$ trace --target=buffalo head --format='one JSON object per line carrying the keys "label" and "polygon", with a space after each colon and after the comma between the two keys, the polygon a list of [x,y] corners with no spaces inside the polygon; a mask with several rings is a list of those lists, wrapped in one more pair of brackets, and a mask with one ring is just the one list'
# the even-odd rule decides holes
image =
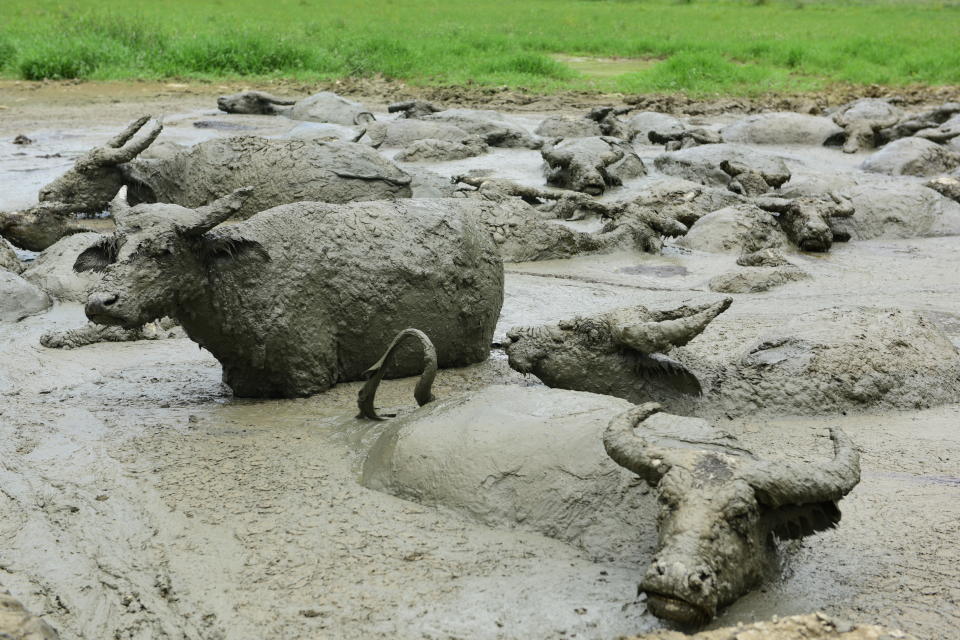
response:
{"label": "buffalo head", "polygon": [[230,95],[219,96],[217,103],[220,110],[228,113],[241,114],[274,115],[285,113],[288,109],[282,108],[294,105],[296,101],[282,99],[261,91],[248,91]]}
{"label": "buffalo head", "polygon": [[623,180],[644,175],[646,171],[642,162],[629,146],[621,140],[605,136],[566,140],[555,144],[545,144],[541,150],[541,155],[546,164],[546,176],[548,185],[579,191],[594,196],[602,195],[607,188],[622,185]]}
{"label": "buffalo head", "polygon": [[243,188],[204,207],[190,209],[170,204],[139,205],[115,213],[117,231],[80,253],[73,267],[78,272],[91,270],[103,272],[104,277],[98,291],[91,293],[85,307],[86,316],[95,323],[133,328],[165,315],[175,317],[178,304],[198,294],[206,279],[212,258],[230,258],[249,249],[266,258],[266,252],[259,243],[241,237],[229,230],[210,231],[240,208],[251,189]]}
{"label": "buffalo head", "polygon": [[656,490],[660,505],[658,520],[659,548],[639,587],[647,594],[648,607],[656,616],[689,625],[701,625],[714,617],[718,608],[736,600],[760,582],[771,560],[773,538],[794,539],[835,526],[841,517],[836,502],[850,491],[860,480],[859,455],[848,437],[837,428],[829,431],[834,447],[834,459],[813,464],[789,460],[765,461],[757,458],[730,435],[710,428],[702,420],[659,414],[660,406],[649,402],[613,418],[604,435],[604,446],[614,462],[637,474]]}
{"label": "buffalo head", "polygon": [[547,325],[511,328],[507,333],[508,341],[505,346],[510,366],[521,373],[532,373],[549,386],[614,395],[637,401],[631,393],[644,387],[643,381],[653,378],[682,393],[700,395],[701,389],[698,379],[681,364],[662,355],[675,347],[685,345],[702,332],[716,317],[730,306],[732,299],[726,298],[715,303],[657,311],[638,306],[619,309],[595,316],[578,317]]}

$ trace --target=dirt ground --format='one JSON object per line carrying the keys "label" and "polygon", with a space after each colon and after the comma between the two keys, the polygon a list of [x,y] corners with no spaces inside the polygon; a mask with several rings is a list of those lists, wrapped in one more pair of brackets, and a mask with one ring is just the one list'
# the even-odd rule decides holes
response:
{"label": "dirt ground", "polygon": [[[0,584],[70,640],[94,638],[146,639],[363,638],[611,638],[661,629],[636,591],[651,550],[639,549],[629,557],[595,561],[576,548],[527,530],[487,528],[460,516],[365,489],[356,482],[364,453],[384,426],[355,419],[358,383],[344,384],[310,399],[235,400],[221,383],[219,363],[187,339],[96,345],[66,352],[39,346],[41,333],[84,323],[80,305],[59,303],[48,313],[0,326]],[[827,455],[826,426],[841,426],[862,449],[863,481],[843,502],[840,527],[784,549],[781,573],[722,612],[710,628],[820,611],[856,623],[878,623],[929,640],[958,637],[960,611],[960,404],[923,410],[810,417],[715,419],[762,455]],[[0,209],[19,208],[81,151],[143,113],[165,114],[168,138],[187,142],[225,133],[192,124],[218,118],[213,97],[238,86],[158,84],[43,84],[4,82],[0,84]],[[850,304],[922,311],[960,345],[960,260],[957,237],[846,242],[825,255],[792,254],[788,257],[814,276],[766,293],[744,294],[697,339],[734,347],[804,311]],[[668,251],[662,256],[629,253],[507,266],[505,305],[497,331],[638,303],[658,307],[717,298],[705,286],[710,277],[732,268],[735,257]],[[563,95],[522,103],[528,96],[444,97],[441,89],[419,94],[452,105],[495,106],[520,123],[606,100]],[[484,364],[440,372],[434,392],[442,398],[491,383],[539,384],[510,370],[501,351]],[[542,182],[538,152],[510,150],[430,168],[445,175],[485,167],[530,183]],[[838,170],[852,170],[855,160],[834,150],[788,153],[792,170],[829,162]],[[385,381],[378,404],[412,410],[412,380]],[[274,134],[291,123],[256,117],[244,119],[257,133]],[[410,89],[388,86],[372,104],[377,110]],[[35,146],[17,148],[9,142],[19,133],[38,140]],[[359,83],[343,92],[374,95],[379,86]],[[298,87],[272,87],[276,93],[302,94]],[[923,99],[942,100],[935,90]]]}

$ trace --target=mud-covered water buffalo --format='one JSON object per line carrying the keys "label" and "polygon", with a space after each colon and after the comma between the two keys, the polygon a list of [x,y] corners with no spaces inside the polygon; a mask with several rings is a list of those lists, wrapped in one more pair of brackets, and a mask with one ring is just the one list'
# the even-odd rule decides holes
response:
{"label": "mud-covered water buffalo", "polygon": [[83,230],[72,222],[72,213],[99,213],[105,209],[124,184],[123,167],[151,144],[162,131],[162,125],[156,122],[144,137],[134,138],[149,120],[150,116],[144,116],[133,122],[103,146],[95,148],[79,157],[72,168],[39,191],[38,204],[24,211],[0,212],[0,234],[22,248],[34,251],[42,251],[63,237]]}
{"label": "mud-covered water buffalo", "polygon": [[507,334],[509,342],[505,346],[510,366],[521,373],[533,373],[548,386],[618,396],[634,402],[675,399],[682,402],[683,396],[697,396],[702,391],[697,377],[683,365],[662,355],[674,347],[685,345],[703,331],[711,321],[730,306],[732,300],[727,298],[715,303],[692,307],[685,306],[665,311],[651,311],[641,306],[619,309],[596,316],[580,317],[543,326],[511,328]]}
{"label": "mud-covered water buffalo", "polygon": [[539,149],[543,142],[539,137],[532,135],[521,127],[507,122],[502,115],[494,111],[465,109],[450,109],[422,116],[424,120],[429,121],[450,123],[469,133],[481,137],[486,144],[495,147]]}
{"label": "mud-covered water buffalo", "polygon": [[863,149],[871,149],[878,145],[878,132],[895,125],[903,118],[903,111],[886,100],[877,98],[862,98],[842,106],[837,109],[832,115],[834,122],[845,130],[846,138],[843,148],[844,153],[855,153]]}
{"label": "mud-covered water buffalo", "polygon": [[[398,331],[412,325],[425,331],[435,343],[440,367],[462,366],[486,359],[503,298],[503,266],[487,230],[459,208],[465,199],[357,203],[345,205],[304,202],[272,208],[236,225],[212,229],[242,208],[249,191],[241,190],[198,210],[168,204],[142,205],[117,214],[118,231],[77,256],[76,270],[103,269],[103,281],[86,302],[86,315],[95,323],[133,328],[166,315],[178,321],[188,336],[213,354],[223,365],[224,380],[238,396],[291,397],[322,392],[340,381],[358,380]],[[398,376],[413,373],[420,359],[403,351],[391,373]]]}
{"label": "mud-covered water buffalo", "polygon": [[[842,431],[833,430],[834,459],[817,463],[760,460],[733,437],[702,420],[661,413],[659,404],[633,406],[623,400],[590,393],[514,385],[491,385],[468,394],[435,400],[430,390],[433,379],[429,342],[420,335],[426,367],[414,393],[420,408],[402,415],[384,429],[363,462],[362,485],[426,505],[447,507],[491,526],[527,527],[582,548],[591,556],[649,567],[641,587],[647,594],[648,608],[657,616],[688,624],[705,624],[722,608],[754,588],[776,564],[774,537],[793,540],[836,525],[841,515],[835,503],[859,481],[859,455]],[[362,416],[379,420],[374,407],[378,378],[374,376],[357,396]],[[630,482],[630,472],[656,489],[658,507],[645,490]],[[389,363],[389,352],[371,370]]]}
{"label": "mud-covered water buffalo", "polygon": [[700,625],[714,618],[718,608],[731,603],[759,584],[775,559],[774,539],[797,539],[834,526],[841,520],[837,502],[854,488],[860,479],[859,454],[850,440],[840,429],[829,430],[834,449],[833,460],[810,463],[787,459],[761,460],[730,435],[710,427],[704,420],[662,414],[657,403],[647,403],[613,418],[604,435],[604,446],[612,459],[647,482],[657,492],[660,510],[657,522],[659,542],[655,557],[639,586],[647,595],[647,608],[658,617],[689,625]]}
{"label": "mud-covered water buffalo", "polygon": [[271,115],[281,115],[296,120],[331,123],[349,126],[371,122],[375,119],[372,113],[364,106],[331,92],[321,92],[299,100],[282,99],[261,91],[247,91],[218,98],[218,108],[228,113]]}
{"label": "mud-covered water buffalo", "polygon": [[[650,208],[623,203],[603,203],[577,192],[535,188],[508,180],[455,175],[454,182],[477,187],[476,191],[461,193],[479,203],[477,213],[488,227],[500,249],[504,260],[514,262],[564,258],[591,253],[601,253],[625,249],[633,249],[658,254],[663,244],[663,236],[681,236],[688,230],[685,225]],[[585,212],[597,213],[609,220],[596,232],[579,231],[557,222],[552,218],[570,218]]]}
{"label": "mud-covered water buffalo", "polygon": [[237,215],[242,218],[277,205],[300,201],[341,202],[411,197],[410,176],[368,146],[349,142],[300,139],[271,139],[249,136],[213,139],[190,147],[171,146],[155,157],[135,159],[159,136],[162,126],[157,122],[144,137],[134,138],[149,120],[149,115],[134,122],[104,146],[96,148],[79,158],[73,168],[39,191],[39,204],[25,211],[0,214],[0,234],[18,246],[40,252],[64,236],[84,231],[73,223],[72,213],[99,213],[106,210],[123,185],[127,187],[128,204],[167,202],[189,207],[203,206],[225,193],[249,184],[257,189]]}
{"label": "mud-covered water buffalo", "polygon": [[904,117],[894,125],[877,132],[877,137],[884,143],[911,136],[916,136],[942,143],[960,135],[960,120],[956,119],[960,111],[960,102],[948,102],[921,113]]}
{"label": "mud-covered water buffalo", "polygon": [[622,185],[623,180],[646,175],[646,170],[643,163],[628,143],[616,138],[602,136],[565,140],[555,145],[545,145],[540,153],[546,164],[547,183],[552,186],[580,191],[592,195],[600,195],[609,187]]}
{"label": "mud-covered water buffalo", "polygon": [[274,206],[301,201],[341,203],[356,201],[407,198],[411,197],[410,176],[368,146],[349,142],[290,139],[270,139],[252,136],[241,136],[209,140],[158,159],[142,158],[122,166],[129,204],[164,202],[190,207],[202,206],[214,200],[218,195],[249,185],[255,189],[235,216],[244,218]]}

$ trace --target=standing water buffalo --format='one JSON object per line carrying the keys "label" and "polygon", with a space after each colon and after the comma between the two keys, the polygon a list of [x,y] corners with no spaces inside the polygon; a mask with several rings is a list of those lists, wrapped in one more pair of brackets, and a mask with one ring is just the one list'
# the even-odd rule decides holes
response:
{"label": "standing water buffalo", "polygon": [[[292,397],[322,392],[340,381],[357,380],[399,330],[416,325],[433,338],[440,367],[462,366],[486,359],[503,298],[503,267],[495,246],[485,228],[457,207],[468,200],[408,200],[403,203],[369,202],[341,206],[307,202],[276,207],[230,227],[211,229],[241,209],[250,189],[244,189],[195,211],[175,205],[142,205],[117,214],[118,231],[78,255],[76,270],[103,269],[101,288],[89,296],[85,311],[94,323],[134,328],[165,315],[178,320],[189,337],[211,352],[222,363],[224,379],[237,396]],[[409,350],[400,352],[392,375],[410,375],[420,362]]]}
{"label": "standing water buffalo", "polygon": [[712,619],[718,608],[732,602],[760,583],[773,558],[773,538],[797,539],[835,526],[841,515],[836,503],[856,486],[860,478],[859,455],[849,438],[839,429],[831,429],[835,457],[830,461],[806,463],[787,460],[761,461],[733,437],[711,428],[704,420],[660,414],[660,406],[650,402],[613,418],[604,435],[604,446],[612,459],[656,488],[660,505],[658,550],[640,586],[647,596],[647,606],[655,615],[684,624],[702,624]]}

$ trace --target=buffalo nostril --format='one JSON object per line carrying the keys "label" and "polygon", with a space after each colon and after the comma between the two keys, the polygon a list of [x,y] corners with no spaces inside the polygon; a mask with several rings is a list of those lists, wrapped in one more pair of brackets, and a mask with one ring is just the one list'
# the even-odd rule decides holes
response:
{"label": "buffalo nostril", "polygon": [[659,575],[664,575],[665,573],[665,568],[662,563],[658,562],[654,565],[656,570]]}
{"label": "buffalo nostril", "polygon": [[106,306],[110,306],[114,304],[118,299],[118,294],[110,294],[105,296],[100,299],[101,304],[106,307]]}
{"label": "buffalo nostril", "polygon": [[688,577],[688,584],[691,589],[699,591],[704,591],[712,580],[712,574],[706,570],[702,569],[691,573]]}

